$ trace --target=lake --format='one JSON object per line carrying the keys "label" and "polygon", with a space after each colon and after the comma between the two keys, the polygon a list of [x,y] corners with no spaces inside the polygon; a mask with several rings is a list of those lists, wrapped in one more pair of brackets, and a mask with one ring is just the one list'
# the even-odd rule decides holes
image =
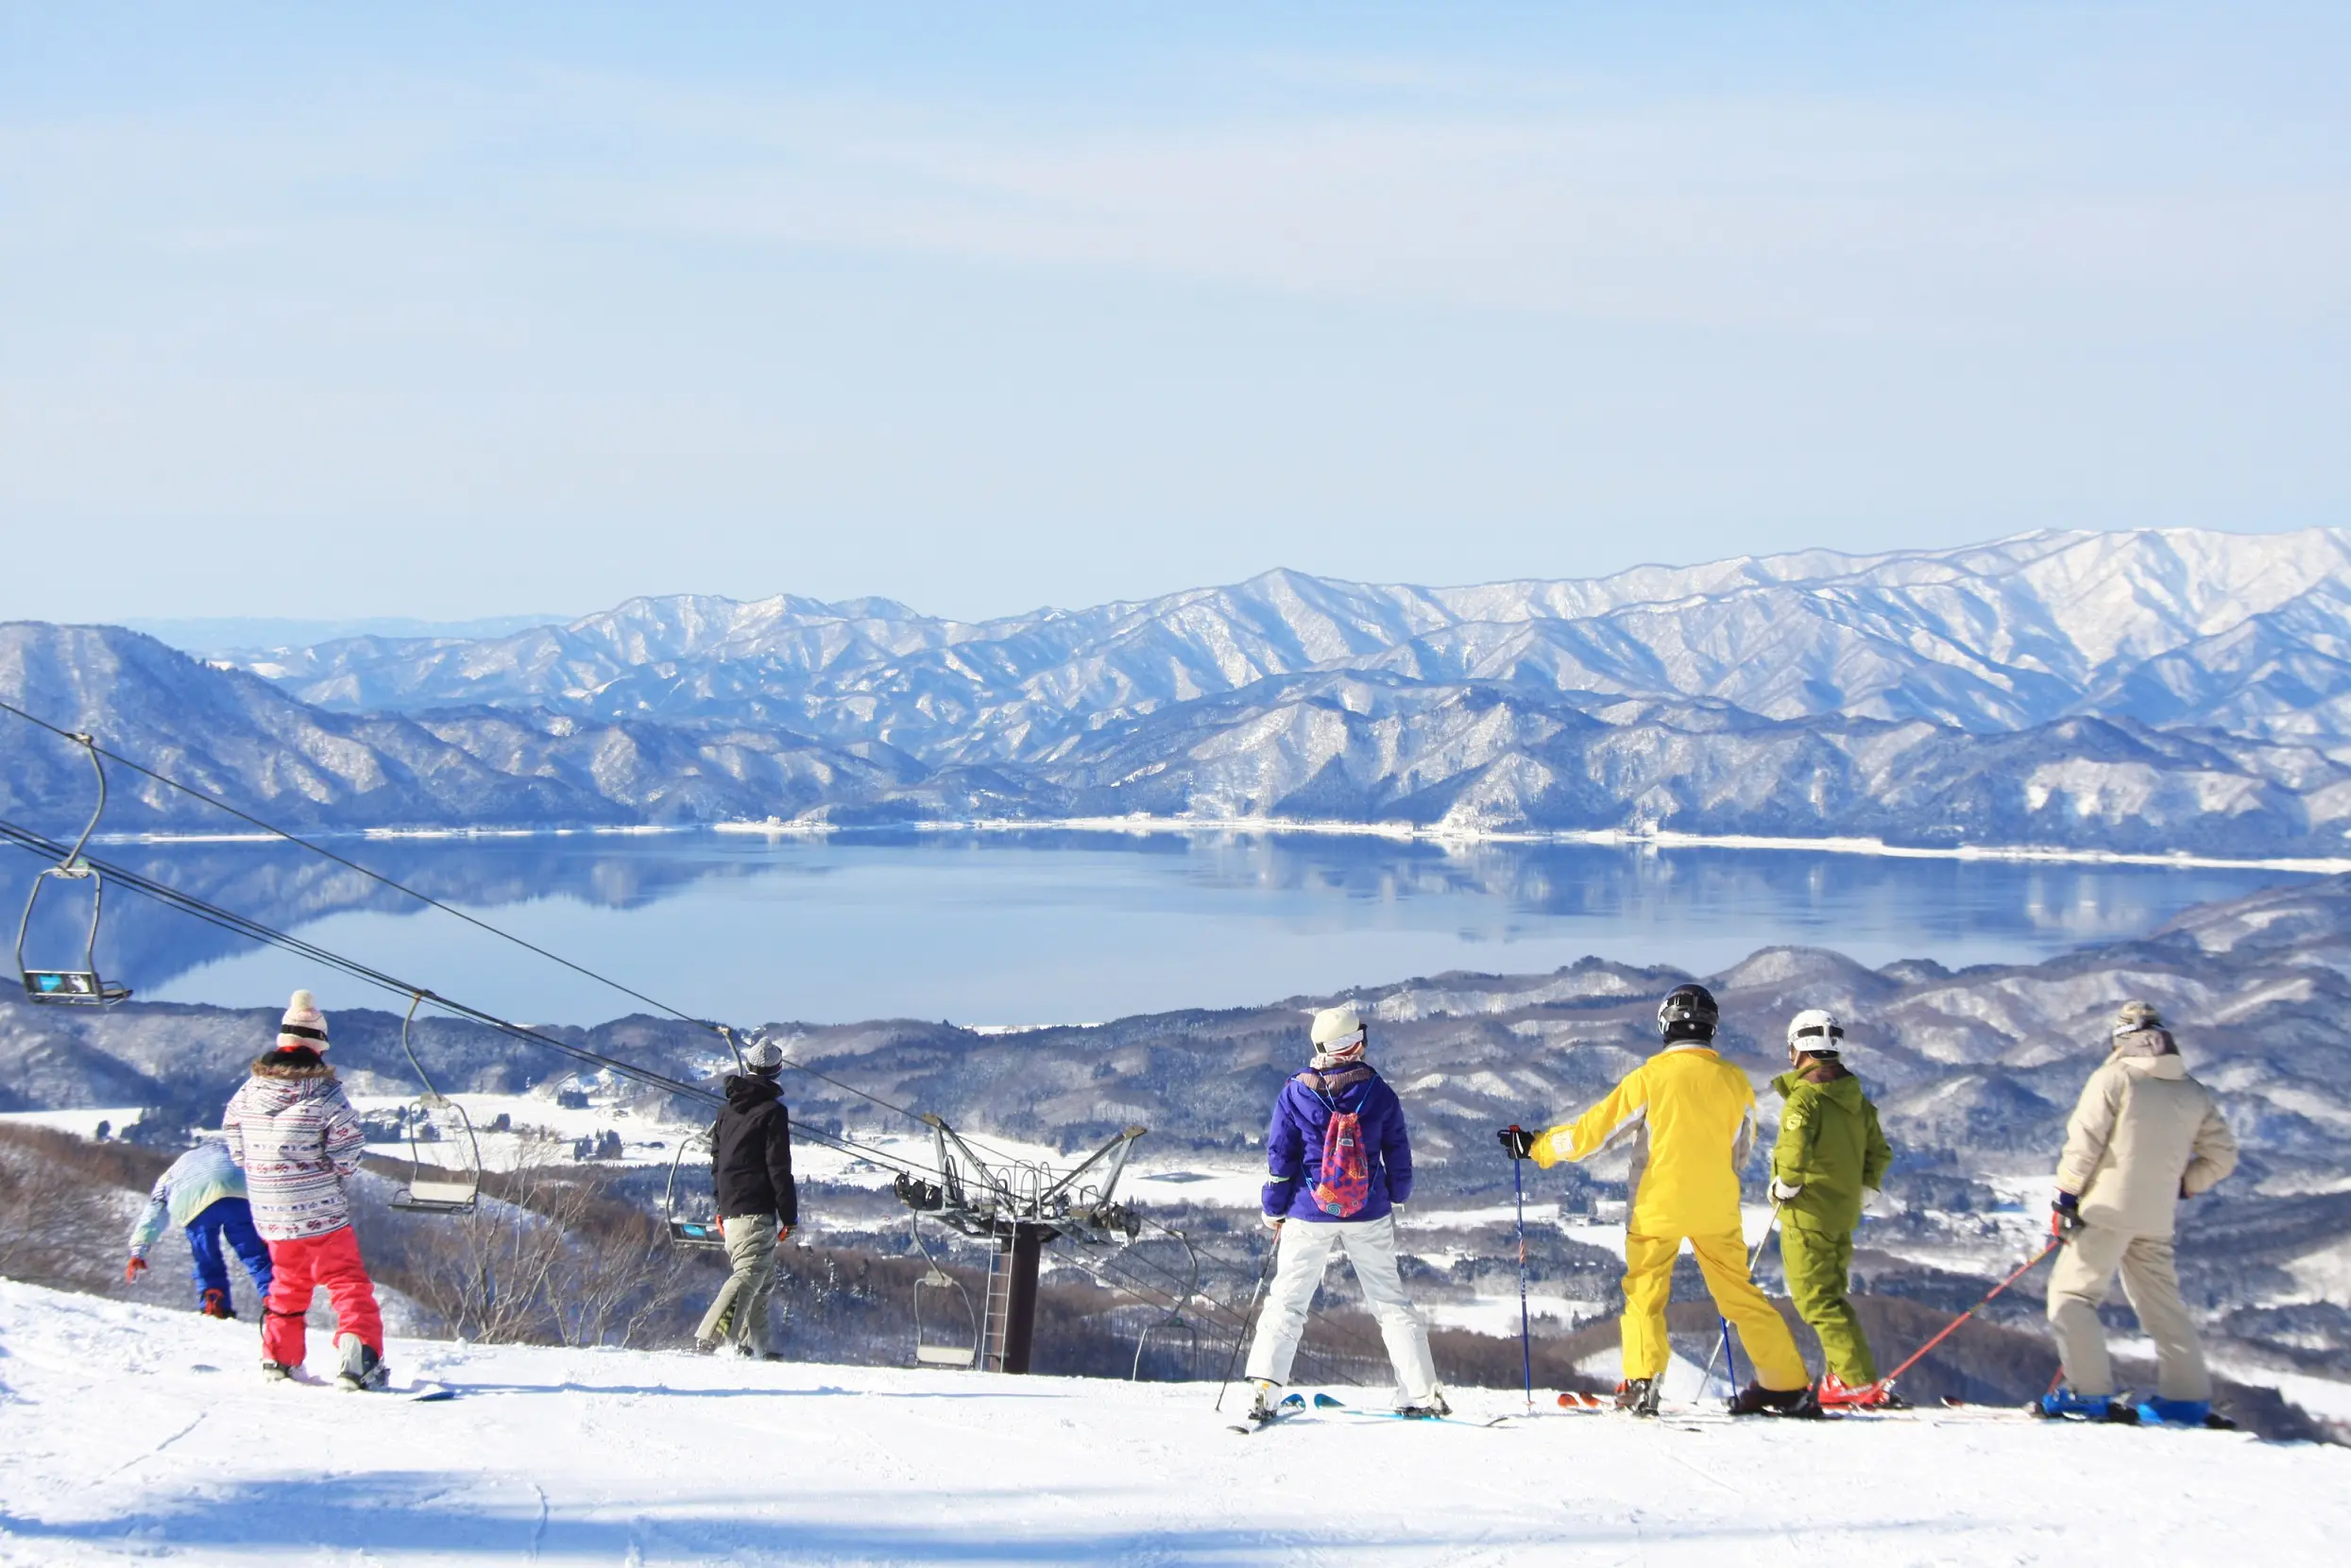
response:
{"label": "lake", "polygon": [[[746,1023],[909,1016],[996,1025],[1099,1020],[1139,1012],[1252,1003],[1451,970],[1544,972],[1588,954],[1710,973],[1773,943],[1831,946],[1874,966],[1905,956],[1959,964],[2033,960],[2085,944],[2144,934],[2185,907],[2297,878],[2280,871],[1892,859],[1791,850],[1431,843],[1283,833],[893,832],[795,838],[700,831],[332,842],[336,851],[694,1014]],[[97,846],[99,855],[455,998],[521,1020],[587,1023],[638,1009],[629,998],[282,843],[144,843]],[[101,966],[149,999],[258,1005],[311,984],[327,1006],[394,1005],[382,994],[123,892],[110,896]],[[30,958],[78,946],[62,902],[45,894]],[[0,896],[19,908],[32,865],[21,855],[6,864]]]}

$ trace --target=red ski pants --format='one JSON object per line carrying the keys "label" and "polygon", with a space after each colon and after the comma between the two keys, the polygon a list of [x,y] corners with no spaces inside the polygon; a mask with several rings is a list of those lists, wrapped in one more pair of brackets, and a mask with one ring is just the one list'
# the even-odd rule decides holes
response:
{"label": "red ski pants", "polygon": [[322,1287],[329,1291],[338,1337],[352,1336],[381,1355],[383,1339],[382,1321],[370,1279],[362,1261],[355,1232],[349,1225],[319,1236],[269,1242],[273,1277],[266,1303],[263,1347],[268,1359],[288,1367],[299,1367],[305,1358],[305,1318],[315,1288]]}

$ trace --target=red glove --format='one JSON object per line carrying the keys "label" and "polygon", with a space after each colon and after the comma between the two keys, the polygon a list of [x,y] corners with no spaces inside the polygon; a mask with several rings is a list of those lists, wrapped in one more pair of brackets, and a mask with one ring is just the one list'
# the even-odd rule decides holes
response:
{"label": "red glove", "polygon": [[133,1256],[128,1262],[124,1276],[127,1283],[135,1283],[141,1274],[147,1270],[148,1265],[143,1257]]}

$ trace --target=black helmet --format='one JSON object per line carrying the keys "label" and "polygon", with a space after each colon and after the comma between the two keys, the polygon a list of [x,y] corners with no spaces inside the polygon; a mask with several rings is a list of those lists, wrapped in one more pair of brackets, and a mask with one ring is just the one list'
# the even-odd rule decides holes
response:
{"label": "black helmet", "polygon": [[1714,1035],[1719,1017],[1719,1010],[1712,993],[1698,984],[1683,984],[1673,989],[1659,1005],[1658,1019],[1663,1038],[1668,1042],[1682,1040],[1711,1041]]}

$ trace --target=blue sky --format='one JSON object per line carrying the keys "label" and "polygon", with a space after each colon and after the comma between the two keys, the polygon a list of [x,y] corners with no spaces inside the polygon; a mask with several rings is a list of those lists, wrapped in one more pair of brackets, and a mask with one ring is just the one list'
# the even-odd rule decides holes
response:
{"label": "blue sky", "polygon": [[879,593],[964,616],[1152,593],[1285,565],[1358,578],[1460,583],[1792,548],[1947,544],[2039,526],[2279,528],[2351,522],[2350,12],[2326,7],[1286,7],[105,8],[0,4],[0,523],[9,548],[0,614],[58,619],[251,615],[458,617],[596,607],[641,591]]}

